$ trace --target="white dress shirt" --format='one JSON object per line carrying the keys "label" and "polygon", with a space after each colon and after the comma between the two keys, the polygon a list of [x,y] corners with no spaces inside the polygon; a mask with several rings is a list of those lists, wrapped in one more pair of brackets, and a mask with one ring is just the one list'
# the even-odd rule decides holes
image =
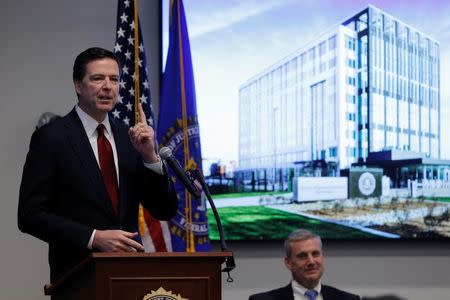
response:
{"label": "white dress shirt", "polygon": [[[99,123],[89,115],[80,108],[79,105],[76,105],[75,109],[81,121],[98,164],[100,168],[100,166],[98,153],[97,140],[98,135],[97,130]],[[101,122],[105,127],[104,134],[110,143],[112,148],[117,178],[117,181],[119,178],[118,157],[114,137],[111,130],[111,127],[108,116]],[[159,161],[155,163],[147,163],[143,161],[144,166],[160,174],[163,174],[162,167],[162,163],[159,159]],[[92,249],[93,242],[96,231],[95,228],[92,233],[89,241],[87,247],[88,249]],[[119,181],[117,184],[119,185]]]}
{"label": "white dress shirt", "polygon": [[[291,283],[293,291],[294,296],[294,300],[310,300],[305,296],[305,292],[310,289],[308,289],[299,284],[297,281],[293,280],[292,279]],[[316,298],[316,300],[323,300],[323,298],[321,294],[320,295],[321,289],[321,282],[319,281],[318,285],[313,288],[315,290],[319,293],[318,294]]]}

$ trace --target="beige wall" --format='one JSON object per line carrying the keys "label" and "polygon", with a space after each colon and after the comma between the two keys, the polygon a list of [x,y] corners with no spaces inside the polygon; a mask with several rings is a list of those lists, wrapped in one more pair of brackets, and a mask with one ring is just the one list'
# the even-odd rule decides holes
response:
{"label": "beige wall", "polygon": [[[22,169],[31,134],[41,114],[48,111],[64,115],[73,107],[75,100],[71,78],[71,70],[74,57],[81,51],[90,46],[113,48],[116,12],[116,1],[106,0],[50,1],[18,0],[2,2],[0,13],[0,56],[1,60],[0,85],[0,141],[1,145],[0,160],[0,185],[2,193],[0,212],[0,236],[1,240],[0,271],[0,299],[49,299],[43,295],[43,285],[48,281],[47,248],[43,242],[19,232],[16,223],[18,192]],[[429,299],[447,299],[450,292],[450,243],[373,243],[355,242],[339,243],[326,244],[327,266],[326,282],[365,295],[396,293],[411,300]],[[256,244],[240,243],[230,245],[235,252],[237,267],[232,273],[234,283],[223,283],[224,300],[247,299],[248,294],[287,284],[290,275],[283,268],[281,243],[262,243]],[[140,0],[140,5],[147,55],[151,70],[152,90],[154,100],[158,92],[157,88],[158,71],[156,67],[158,56],[157,0]]]}

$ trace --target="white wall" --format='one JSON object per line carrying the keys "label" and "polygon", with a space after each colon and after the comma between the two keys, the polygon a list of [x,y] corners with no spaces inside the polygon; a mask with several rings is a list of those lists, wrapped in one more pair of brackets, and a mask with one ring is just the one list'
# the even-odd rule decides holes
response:
{"label": "white wall", "polygon": [[[52,1],[16,0],[2,1],[0,12],[0,69],[0,141],[1,145],[0,160],[0,184],[2,195],[0,206],[0,299],[49,299],[43,295],[43,285],[48,282],[47,247],[43,242],[19,232],[16,223],[18,193],[22,169],[31,134],[41,114],[48,111],[60,114],[66,114],[76,102],[71,79],[73,60],[79,52],[91,46],[99,46],[111,49],[113,45],[116,17],[116,0],[102,0]],[[416,243],[333,242],[326,244],[326,282],[365,295],[395,293],[410,300],[429,299],[449,299],[450,289],[450,243],[437,242],[424,244]],[[235,253],[237,266],[232,275],[235,281],[230,284],[224,281],[223,294],[226,300],[245,299],[252,293],[287,284],[289,277],[283,266],[281,242],[252,244],[248,243],[230,244]],[[139,0],[147,55],[150,66],[153,99],[158,95],[158,54],[157,0]]]}

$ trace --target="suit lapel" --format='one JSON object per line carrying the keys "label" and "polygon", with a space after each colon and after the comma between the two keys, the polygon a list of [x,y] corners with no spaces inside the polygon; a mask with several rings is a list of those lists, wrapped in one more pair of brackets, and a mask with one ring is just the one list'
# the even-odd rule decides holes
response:
{"label": "suit lapel", "polygon": [[322,284],[321,292],[323,299],[324,300],[328,300],[333,299],[333,295],[334,296],[332,292],[328,287],[329,286],[323,285]]}
{"label": "suit lapel", "polygon": [[289,300],[294,300],[293,290],[292,287],[291,283],[285,287],[281,289],[280,290],[280,299]]}
{"label": "suit lapel", "polygon": [[92,184],[86,191],[87,193],[94,192],[93,198],[98,206],[99,206],[112,217],[117,219],[113,209],[103,182],[101,172],[85,131],[80,119],[74,108],[68,115],[66,126],[66,137],[69,143],[72,147],[79,160],[81,168],[84,174],[88,177]]}

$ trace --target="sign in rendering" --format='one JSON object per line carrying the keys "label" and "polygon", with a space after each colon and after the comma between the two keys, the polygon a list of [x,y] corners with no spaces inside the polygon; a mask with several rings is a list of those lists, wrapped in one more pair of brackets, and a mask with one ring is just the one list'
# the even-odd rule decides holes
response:
{"label": "sign in rendering", "polygon": [[348,199],[348,181],[347,177],[299,177],[294,179],[294,198],[299,202],[310,201],[323,200]]}
{"label": "sign in rendering", "polygon": [[383,170],[375,168],[351,168],[349,172],[349,194],[350,198],[361,197],[377,197],[381,196],[382,192],[382,182]]}

